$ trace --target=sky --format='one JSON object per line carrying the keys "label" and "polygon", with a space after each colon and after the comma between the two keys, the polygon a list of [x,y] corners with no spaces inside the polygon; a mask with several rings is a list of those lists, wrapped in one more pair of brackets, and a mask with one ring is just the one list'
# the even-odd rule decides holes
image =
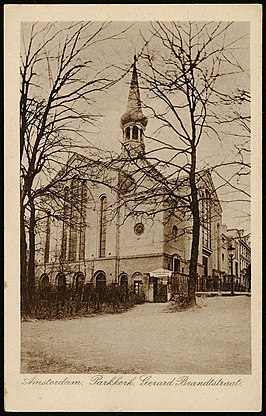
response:
{"label": "sky", "polygon": [[[128,71],[126,75],[109,90],[94,96],[97,106],[97,111],[100,116],[97,128],[91,129],[88,138],[89,142],[101,149],[111,150],[120,153],[122,134],[120,126],[120,119],[126,108],[131,74],[129,70],[133,62],[133,56],[141,52],[143,45],[143,39],[151,39],[150,22],[110,22],[104,33],[105,38],[115,33],[118,35],[113,39],[97,43],[82,55],[80,59],[91,59],[95,71],[110,67],[109,74],[115,78]],[[237,38],[241,39],[237,44],[233,44],[234,48],[233,53],[240,64],[246,70],[239,76],[232,76],[227,79],[226,86],[232,88],[237,87],[249,90],[249,69],[250,65],[249,34],[249,24],[245,22],[234,22],[227,31],[226,38],[228,43],[232,42]],[[217,193],[222,202],[224,223],[230,228],[244,228],[249,231],[250,226],[249,209],[249,202],[244,202],[243,197],[229,189],[223,188]],[[231,159],[234,149],[231,133],[229,128],[227,137],[221,141],[203,137],[198,150],[198,162],[200,166],[210,165]],[[147,137],[154,137],[159,126],[158,121],[150,117],[147,109],[142,110],[149,119],[146,133]],[[152,38],[149,45],[151,51],[154,55],[163,53],[156,39]],[[140,88],[144,87],[141,74],[145,64],[140,58],[137,63]],[[171,133],[164,130],[163,135],[163,140],[174,144],[176,139]],[[145,138],[146,151],[151,151],[155,146],[151,139]],[[141,90],[141,96],[144,103],[149,105],[149,98],[146,91]],[[233,172],[227,167],[220,172],[229,179]],[[249,188],[249,177],[240,179],[245,187]],[[241,198],[241,202],[225,203],[223,201]],[[214,175],[213,179],[216,186],[220,185],[219,178]],[[162,156],[167,160],[172,156],[166,153]],[[64,22],[57,25],[65,27],[70,23]]]}
{"label": "sky", "polygon": [[[114,150],[119,152],[122,133],[120,126],[120,117],[125,111],[127,102],[131,73],[128,73],[125,78],[107,92],[104,95],[101,105],[103,117],[100,128],[92,140],[100,147]],[[141,22],[133,23],[133,25],[127,34],[127,39],[123,39],[111,42],[104,49],[103,58],[107,63],[115,61],[119,67],[129,68],[133,61],[133,55],[140,52],[142,43],[140,32],[149,38],[149,23]],[[241,199],[241,201],[227,203],[222,202],[224,223],[230,228],[243,228],[250,233],[250,218],[249,214],[250,206],[250,202],[245,202],[246,196],[227,188],[223,188],[218,191],[219,196],[222,201],[237,200]],[[241,37],[234,52],[239,63],[247,70],[238,77],[231,77],[232,88],[237,87],[249,90],[249,68],[250,64],[249,59],[250,53],[249,46],[249,24],[244,22],[234,22],[227,32],[228,42]],[[205,137],[198,150],[198,159],[202,166],[208,164],[212,165],[232,158],[232,137],[229,135],[224,141],[212,140]],[[157,128],[156,120],[150,118],[148,124],[146,131],[147,136],[152,136]],[[223,175],[229,179],[232,173],[230,167],[227,166],[219,171]],[[249,193],[249,177],[247,178],[241,178],[242,184]],[[140,87],[142,86],[141,71],[142,63],[140,59],[137,64],[140,76],[139,77]],[[147,139],[145,141],[147,151],[151,150],[153,145],[151,140]],[[213,175],[213,179],[216,186],[219,186],[221,182],[217,175]],[[121,26],[115,22],[115,26],[123,28],[128,23],[124,22]],[[141,91],[142,100],[145,102],[145,92]],[[169,134],[169,143],[174,138]],[[147,110],[143,109],[143,111],[148,117]],[[230,133],[230,127],[227,132]],[[239,182],[234,184],[238,186]],[[165,157],[167,161],[167,155]]]}

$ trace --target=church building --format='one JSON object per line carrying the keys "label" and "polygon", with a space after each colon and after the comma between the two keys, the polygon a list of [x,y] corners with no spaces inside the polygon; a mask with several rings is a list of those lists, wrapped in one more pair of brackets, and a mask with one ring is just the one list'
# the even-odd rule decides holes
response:
{"label": "church building", "polygon": [[[59,186],[62,197],[60,208],[53,208],[53,202],[48,202],[53,213],[43,220],[38,242],[36,273],[36,283],[48,282],[54,285],[75,285],[77,281],[90,282],[95,286],[114,283],[123,286],[132,286],[136,293],[143,291],[146,301],[156,301],[159,283],[164,289],[165,302],[171,298],[171,276],[173,272],[186,282],[188,275],[192,233],[188,231],[191,224],[191,218],[182,205],[182,193],[185,186],[184,181],[177,191],[177,206],[167,194],[167,184],[162,175],[145,157],[145,131],[148,121],[142,110],[136,65],[134,62],[126,110],[121,117],[121,126],[123,137],[121,153],[118,159],[109,164],[103,160],[92,160],[85,156],[77,154],[73,155],[68,165],[70,174],[66,178],[62,172],[57,173],[63,178]],[[198,274],[205,277],[220,273],[223,253],[219,247],[222,230],[222,211],[210,174],[206,171],[200,190],[202,222],[198,262]]]}

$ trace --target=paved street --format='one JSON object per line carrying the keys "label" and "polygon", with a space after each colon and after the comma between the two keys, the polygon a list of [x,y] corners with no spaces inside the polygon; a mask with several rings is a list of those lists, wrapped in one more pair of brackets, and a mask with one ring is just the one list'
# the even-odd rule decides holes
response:
{"label": "paved street", "polygon": [[22,372],[41,373],[77,373],[96,372],[135,373],[218,374],[247,374],[251,372],[250,297],[244,296],[233,297],[198,298],[199,307],[193,310],[170,313],[169,304],[145,304],[136,306],[127,312],[117,315],[106,315],[67,320],[26,322],[22,322]]}

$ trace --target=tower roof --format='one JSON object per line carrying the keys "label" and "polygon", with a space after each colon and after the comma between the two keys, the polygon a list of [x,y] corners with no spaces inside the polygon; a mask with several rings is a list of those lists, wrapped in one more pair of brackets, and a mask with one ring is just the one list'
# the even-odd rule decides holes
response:
{"label": "tower roof", "polygon": [[129,123],[133,123],[137,122],[141,123],[145,128],[148,121],[144,115],[142,109],[139,89],[137,72],[136,65],[136,58],[134,55],[134,60],[132,76],[129,92],[128,101],[126,111],[121,117],[121,125],[123,126]]}

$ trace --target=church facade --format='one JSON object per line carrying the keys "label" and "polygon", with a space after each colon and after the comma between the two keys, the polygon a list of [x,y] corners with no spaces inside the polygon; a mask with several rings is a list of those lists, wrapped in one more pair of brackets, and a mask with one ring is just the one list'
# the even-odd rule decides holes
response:
{"label": "church facade", "polygon": [[[121,126],[123,133],[122,151],[120,157],[111,167],[103,163],[98,163],[78,154],[71,157],[72,177],[64,178],[59,188],[62,194],[61,215],[48,216],[41,224],[38,244],[36,270],[36,281],[38,285],[49,282],[53,285],[75,285],[78,281],[91,283],[96,286],[114,283],[123,286],[131,285],[136,293],[143,292],[147,301],[156,301],[157,284],[160,283],[165,289],[165,301],[171,298],[171,276],[174,272],[182,281],[186,281],[188,275],[191,244],[191,233],[187,231],[191,225],[190,215],[182,211],[182,203],[174,211],[170,199],[161,196],[165,187],[163,178],[145,157],[145,141],[144,134],[148,121],[142,111],[136,67],[134,64],[126,111],[121,118]],[[221,244],[223,232],[222,217],[222,210],[212,182],[210,174],[206,172],[200,191],[201,203],[200,207],[202,220],[199,253],[198,273],[200,278],[228,273],[226,244]],[[216,195],[214,204],[210,194]],[[182,197],[182,186],[179,192]]]}

